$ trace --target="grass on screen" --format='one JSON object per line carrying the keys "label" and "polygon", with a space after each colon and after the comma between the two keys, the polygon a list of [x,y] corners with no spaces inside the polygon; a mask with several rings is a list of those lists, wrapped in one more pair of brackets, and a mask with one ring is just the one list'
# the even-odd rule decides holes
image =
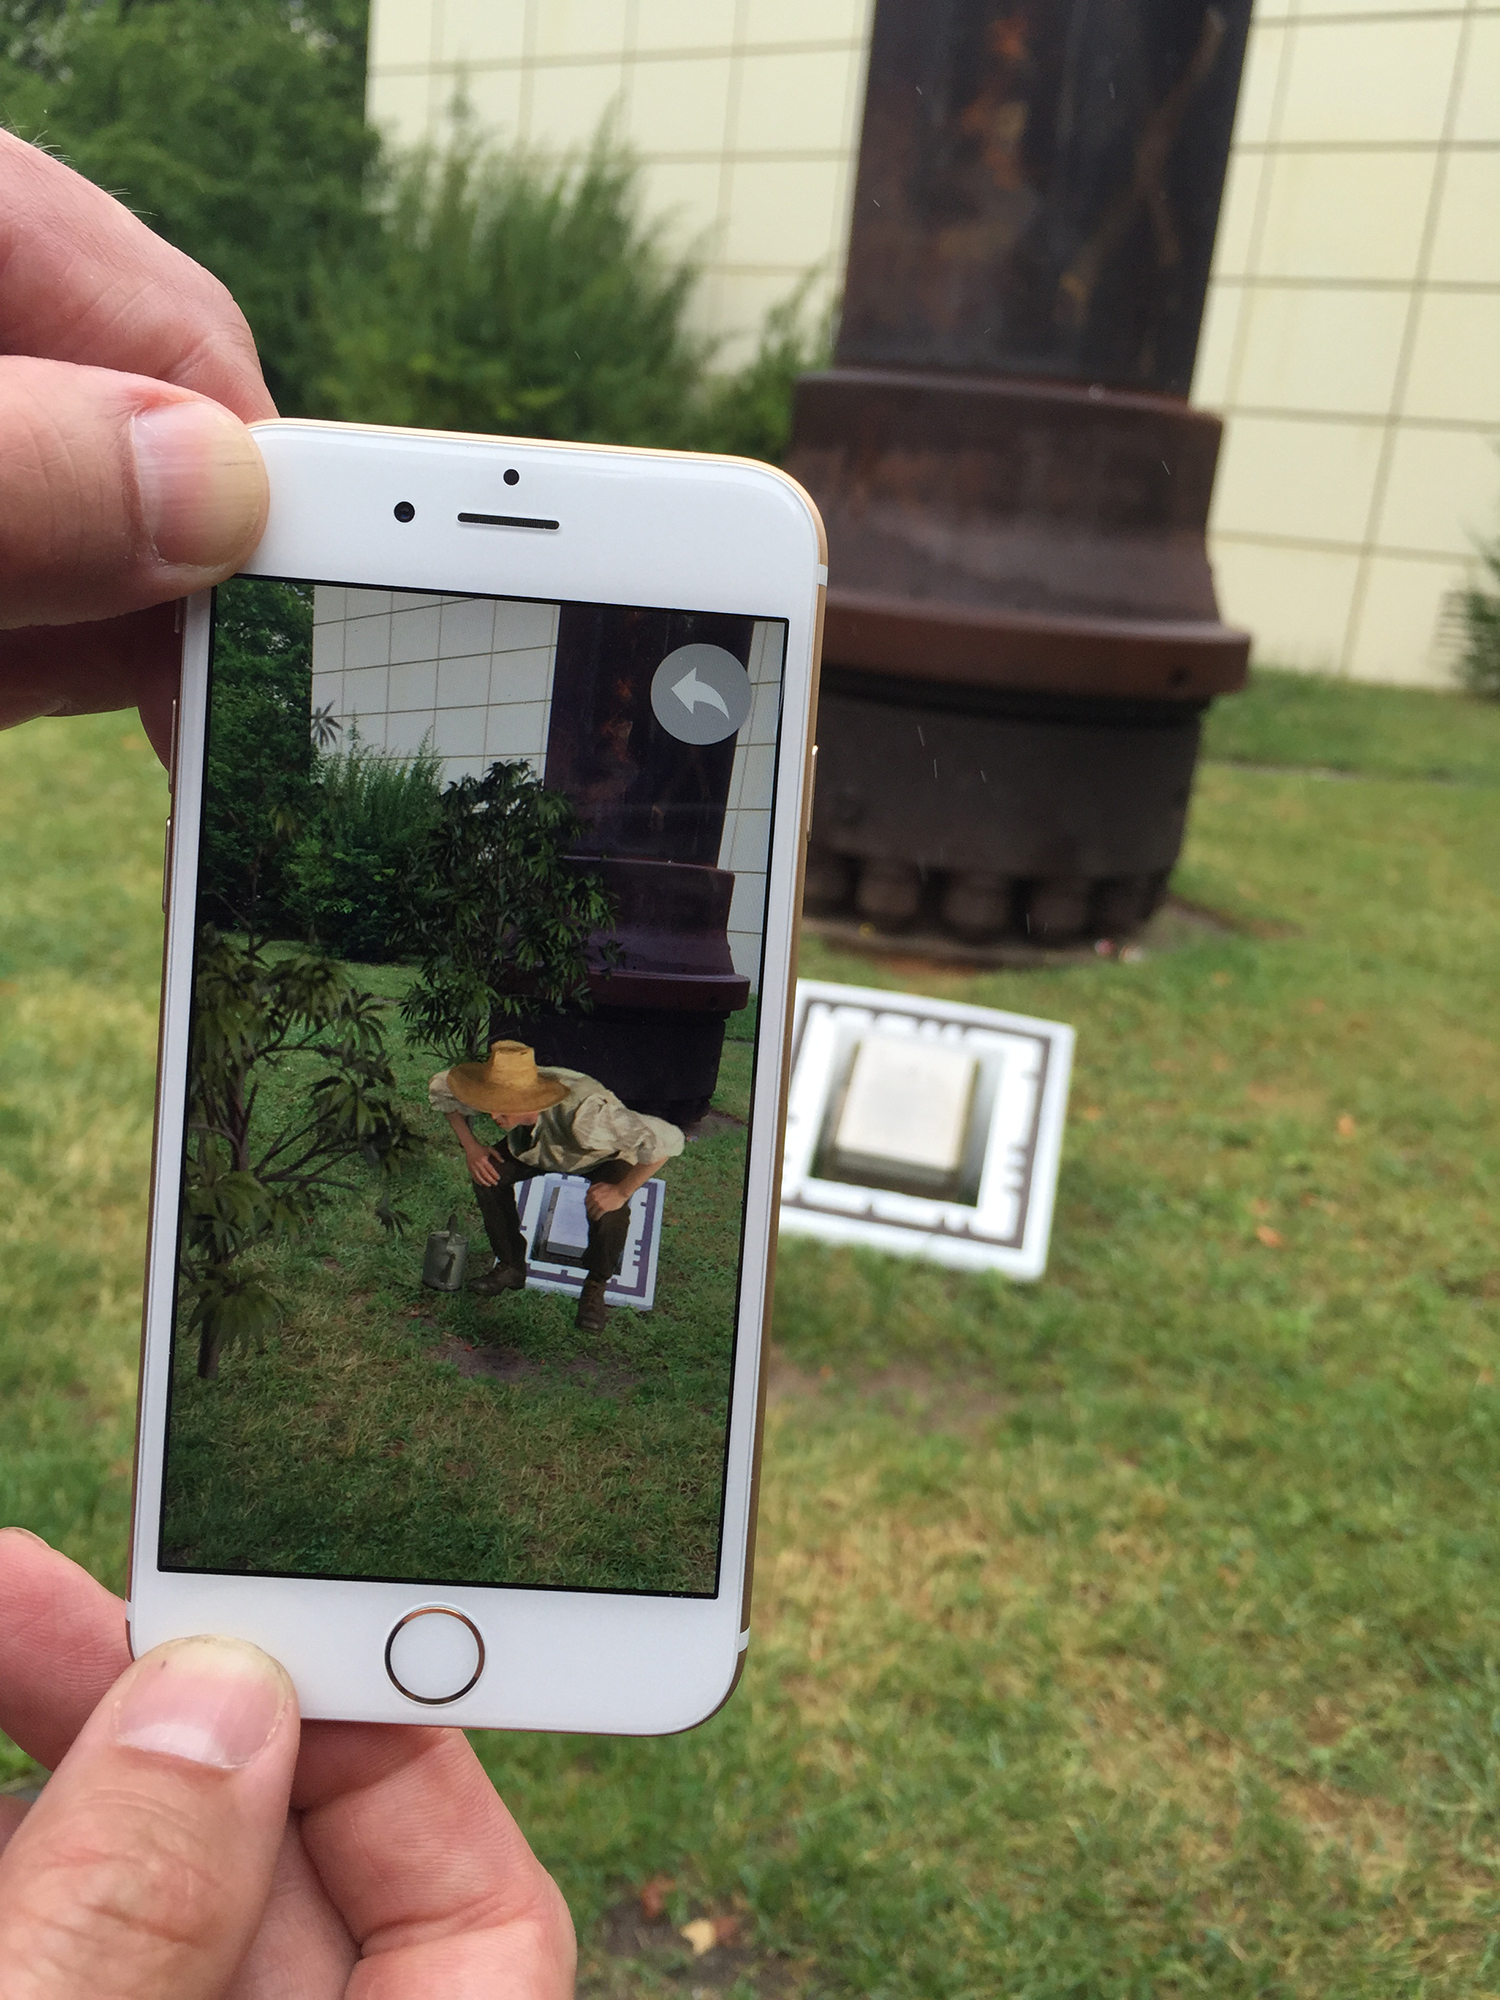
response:
{"label": "grass on screen", "polygon": [[[479,1749],[579,1917],[586,1992],[880,1995],[882,2000],[1169,2000],[1195,1994],[1422,2000],[1500,1992],[1500,1166],[1495,995],[1500,988],[1500,713],[1461,699],[1270,677],[1213,716],[1179,888],[1243,927],[1146,962],[960,978],[807,950],[807,972],[939,992],[1072,1021],[1079,1050],[1050,1273],[1027,1288],[791,1241],[782,1250],[753,1645],[741,1691],[703,1730],[665,1742],[492,1736]],[[153,1031],[162,783],[134,732],[109,719],[35,724],[0,738],[0,1505],[119,1585],[123,1563]],[[690,1965],[686,1942],[636,1958],[622,1911],[657,1877],[672,1920],[739,1916],[739,1940]]]}

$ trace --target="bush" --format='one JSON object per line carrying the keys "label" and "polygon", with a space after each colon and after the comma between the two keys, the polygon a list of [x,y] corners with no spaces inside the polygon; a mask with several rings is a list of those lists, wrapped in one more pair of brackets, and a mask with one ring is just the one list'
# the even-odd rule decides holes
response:
{"label": "bush", "polygon": [[342,958],[369,963],[385,962],[396,955],[396,909],[413,856],[423,852],[438,815],[441,760],[427,747],[408,761],[381,755],[360,744],[356,736],[346,753],[318,758],[315,770],[316,808],[306,832],[298,842],[287,864],[289,914],[326,949]]}
{"label": "bush", "polygon": [[[1460,667],[1460,676],[1470,692],[1488,699],[1500,700],[1500,594],[1472,588],[1465,593],[1464,610],[1467,645]],[[1500,540],[1482,551],[1482,558],[1493,582],[1500,587]]]}

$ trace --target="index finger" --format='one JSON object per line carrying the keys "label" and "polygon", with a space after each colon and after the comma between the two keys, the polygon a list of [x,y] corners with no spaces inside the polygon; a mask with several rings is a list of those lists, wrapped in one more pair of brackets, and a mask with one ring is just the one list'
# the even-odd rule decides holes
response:
{"label": "index finger", "polygon": [[0,351],[103,367],[169,382],[212,398],[247,422],[275,416],[248,325],[225,285],[142,224],[123,204],[42,151],[0,130]]}

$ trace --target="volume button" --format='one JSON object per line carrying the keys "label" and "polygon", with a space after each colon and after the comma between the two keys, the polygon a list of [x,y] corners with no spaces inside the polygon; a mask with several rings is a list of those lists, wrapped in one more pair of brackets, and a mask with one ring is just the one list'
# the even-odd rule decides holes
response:
{"label": "volume button", "polygon": [[165,828],[164,855],[162,885],[162,908],[164,915],[167,911],[172,849],[172,819],[169,815],[166,821]]}

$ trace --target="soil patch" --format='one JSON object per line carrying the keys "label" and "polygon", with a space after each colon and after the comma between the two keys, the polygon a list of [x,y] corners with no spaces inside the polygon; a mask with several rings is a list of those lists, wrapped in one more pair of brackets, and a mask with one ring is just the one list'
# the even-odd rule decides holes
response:
{"label": "soil patch", "polygon": [[690,1995],[753,1994],[760,2000],[789,2000],[797,1989],[791,1962],[776,1954],[762,1952],[739,1942],[728,1919],[717,1920],[721,1933],[728,1927],[732,1934],[698,1955],[667,1914],[647,1920],[636,1897],[609,1908],[601,1923],[597,1949],[616,1965],[604,1969],[604,1980],[586,1980],[580,1988],[581,1994],[603,1996],[631,1990],[617,1985],[611,1974],[629,1965],[653,1973],[670,1988]]}
{"label": "soil patch", "polygon": [[603,1396],[619,1397],[635,1387],[639,1378],[624,1368],[579,1357],[555,1367],[503,1345],[481,1346],[450,1336],[432,1351],[436,1358],[452,1363],[463,1377],[506,1383],[519,1383],[547,1376],[581,1383]]}

